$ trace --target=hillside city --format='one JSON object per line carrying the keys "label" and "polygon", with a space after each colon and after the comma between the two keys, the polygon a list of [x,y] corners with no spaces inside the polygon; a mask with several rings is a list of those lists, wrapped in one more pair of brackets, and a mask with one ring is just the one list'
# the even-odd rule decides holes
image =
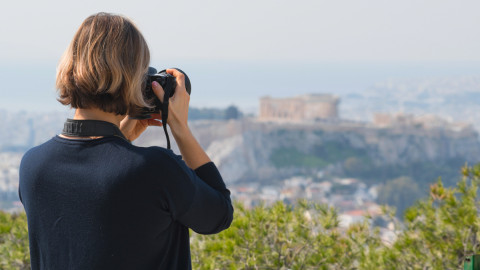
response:
{"label": "hillside city", "polygon": [[[233,121],[241,121],[246,118],[248,123],[269,123],[275,124],[306,123],[313,126],[324,125],[336,126],[340,128],[356,128],[364,131],[367,127],[376,130],[387,130],[392,127],[403,130],[407,127],[412,127],[429,132],[433,130],[444,130],[453,137],[464,136],[475,140],[473,149],[477,149],[478,135],[476,130],[479,128],[470,116],[466,117],[470,122],[459,121],[463,112],[455,105],[454,119],[445,117],[446,111],[439,115],[427,110],[420,112],[415,104],[417,114],[407,114],[408,107],[392,111],[386,111],[383,107],[371,112],[370,120],[345,120],[354,118],[355,113],[344,114],[353,108],[342,109],[343,98],[328,94],[314,94],[284,98],[264,97],[260,99],[260,107],[258,116],[244,116],[233,105],[226,110],[198,110],[190,114],[193,126],[198,121],[212,121],[219,125],[231,125]],[[357,177],[348,177],[332,174],[338,164],[330,164],[304,174],[300,169],[298,174],[289,172],[284,178],[275,179],[269,182],[240,180],[231,182],[226,178],[227,184],[232,193],[233,199],[242,203],[247,207],[263,204],[270,205],[277,201],[294,204],[301,198],[335,207],[340,214],[341,226],[347,226],[362,219],[367,215],[380,217],[382,213],[378,198],[382,183],[368,183]],[[0,110],[0,124],[4,127],[0,133],[0,209],[11,212],[22,211],[22,206],[18,198],[18,184],[20,159],[28,149],[45,141],[61,131],[64,119],[71,116],[71,111],[47,113],[11,112]],[[221,151],[213,151],[213,147],[207,148],[212,159],[224,164],[226,150],[222,147]],[[456,91],[446,91],[436,82],[426,91],[432,96],[439,95],[435,87],[444,91],[447,96]],[[472,91],[467,97],[471,97],[480,84],[478,80],[462,78],[469,86]],[[438,96],[439,104],[428,98],[424,99],[430,104],[424,108],[437,108],[449,100]],[[382,233],[387,242],[392,240],[392,224],[385,224]],[[139,145],[162,144],[163,140],[151,139],[146,135],[144,141],[140,140]],[[478,105],[470,102],[465,105],[464,112],[469,115]],[[443,84],[454,87],[462,87],[462,83],[450,82]],[[200,139],[200,143],[207,146],[213,143],[210,138],[205,140]],[[397,86],[390,81],[389,88],[402,88],[402,83]],[[380,90],[376,92],[371,90],[369,96],[380,96]],[[454,152],[463,153],[465,146],[461,145]],[[225,170],[231,168],[219,166],[223,176]],[[353,97],[366,103],[365,97]],[[346,97],[346,103],[353,102],[351,97]],[[407,87],[414,88],[414,83],[409,82]],[[422,87],[423,96],[427,95]],[[225,171],[225,176],[232,173]],[[480,101],[480,93],[476,96]],[[380,89],[382,84],[375,86]],[[474,81],[477,88],[472,86]],[[228,134],[224,136],[228,139]]]}

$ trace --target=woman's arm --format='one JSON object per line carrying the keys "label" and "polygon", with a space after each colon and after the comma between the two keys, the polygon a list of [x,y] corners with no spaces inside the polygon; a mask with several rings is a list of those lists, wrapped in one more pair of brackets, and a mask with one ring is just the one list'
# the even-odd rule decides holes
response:
{"label": "woman's arm", "polygon": [[[190,96],[187,93],[184,82],[184,75],[180,72],[174,69],[168,69],[166,72],[176,77],[177,85],[174,95],[169,100],[169,114],[167,122],[177,143],[183,158],[183,164],[194,170],[183,170],[189,177],[178,183],[181,193],[188,186],[193,190],[189,206],[186,210],[176,217],[178,221],[192,229],[198,233],[206,234],[217,233],[229,227],[233,218],[233,209],[230,197],[230,192],[226,187],[224,182],[218,170],[192,134],[188,126],[188,109]],[[154,82],[152,88],[157,97],[163,102],[164,91],[158,83]],[[173,185],[176,183],[167,183]]]}
{"label": "woman's arm", "polygon": [[[174,95],[169,100],[169,113],[167,121],[168,124],[176,141],[184,160],[189,167],[193,169],[196,169],[205,164],[211,161],[210,159],[203,149],[199,144],[191,132],[188,126],[188,110],[190,97],[186,90],[184,81],[185,79],[184,74],[175,69],[167,69],[166,72],[176,77],[177,85]],[[152,82],[152,89],[159,99],[163,102],[164,92],[162,88],[157,82]]]}

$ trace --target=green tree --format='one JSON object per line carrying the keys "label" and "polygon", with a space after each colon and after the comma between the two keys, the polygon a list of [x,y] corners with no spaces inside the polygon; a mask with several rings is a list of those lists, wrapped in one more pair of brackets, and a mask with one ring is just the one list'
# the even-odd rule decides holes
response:
{"label": "green tree", "polygon": [[239,109],[235,106],[233,105],[231,105],[225,109],[225,119],[229,120],[230,119],[239,119],[240,117],[240,113]]}
{"label": "green tree", "polygon": [[[371,219],[352,225],[345,229],[340,228],[335,209],[304,202],[295,207],[287,206],[279,202],[272,207],[258,206],[251,210],[247,210],[237,203],[234,221],[230,229],[213,236],[192,235],[192,252],[194,265],[201,269],[461,269],[467,256],[479,253],[480,209],[477,191],[480,180],[480,166],[463,169],[463,177],[456,187],[445,188],[440,179],[430,187],[430,197],[419,201],[405,211],[405,224],[397,224],[396,239],[393,243],[382,240],[379,228],[371,226]],[[395,222],[395,212],[386,207],[384,212],[386,217]],[[403,183],[410,181],[403,178]]]}
{"label": "green tree", "polygon": [[474,254],[478,254],[480,246],[479,240],[480,222],[479,214],[480,208],[477,192],[480,181],[480,165],[469,168],[462,168],[463,177],[455,188],[445,188],[440,178],[436,184],[431,185],[429,198],[419,202],[414,206],[408,209],[405,214],[405,229],[395,243],[394,248],[397,253],[396,260],[407,269],[453,269],[460,269],[466,257]]}
{"label": "green tree", "polygon": [[231,228],[219,234],[206,236],[196,234],[192,234],[192,263],[202,269],[340,269],[350,267],[353,262],[352,257],[344,257],[345,253],[350,252],[348,239],[342,235],[339,229],[339,222],[335,209],[322,205],[313,204],[302,201],[295,207],[289,206],[279,201],[271,207],[258,206],[250,210],[245,209],[241,204],[236,204],[234,221]]}
{"label": "green tree", "polygon": [[401,218],[408,207],[414,204],[414,202],[421,198],[423,194],[420,189],[417,183],[412,179],[408,177],[400,177],[393,180],[387,182],[379,189],[377,201],[381,204],[386,204],[392,206],[396,208],[397,217]]}
{"label": "green tree", "polygon": [[25,213],[17,214],[11,214],[3,212],[0,212],[0,268],[5,270],[30,269],[30,260],[27,225],[27,221]]}

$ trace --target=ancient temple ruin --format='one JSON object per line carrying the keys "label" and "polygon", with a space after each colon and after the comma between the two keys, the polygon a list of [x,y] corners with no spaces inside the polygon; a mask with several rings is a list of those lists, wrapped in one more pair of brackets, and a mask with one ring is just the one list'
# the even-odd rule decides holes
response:
{"label": "ancient temple ruin", "polygon": [[270,121],[282,120],[297,121],[312,121],[334,119],[338,119],[338,106],[340,99],[334,95],[326,94],[310,94],[287,98],[273,98],[268,96],[260,98],[260,107],[259,120]]}

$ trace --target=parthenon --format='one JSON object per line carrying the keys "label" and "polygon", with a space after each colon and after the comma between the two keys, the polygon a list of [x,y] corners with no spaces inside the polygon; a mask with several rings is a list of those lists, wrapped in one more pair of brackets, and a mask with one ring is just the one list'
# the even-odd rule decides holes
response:
{"label": "parthenon", "polygon": [[273,98],[268,96],[260,98],[260,107],[259,120],[270,121],[274,120],[313,121],[325,119],[334,119],[338,118],[338,110],[339,98],[329,94],[309,94],[288,98]]}

